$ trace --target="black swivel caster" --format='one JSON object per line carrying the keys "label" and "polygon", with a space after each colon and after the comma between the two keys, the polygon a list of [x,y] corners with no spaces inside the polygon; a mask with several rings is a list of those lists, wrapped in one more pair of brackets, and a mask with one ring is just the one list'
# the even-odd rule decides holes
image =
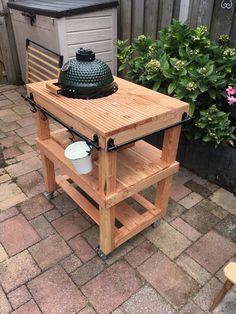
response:
{"label": "black swivel caster", "polygon": [[161,221],[162,220],[159,220],[155,221],[152,225],[153,228],[156,228],[160,225]]}
{"label": "black swivel caster", "polygon": [[107,260],[108,256],[101,250],[99,245],[98,245],[95,250],[96,250],[97,255],[104,261]]}
{"label": "black swivel caster", "polygon": [[44,192],[44,196],[49,200],[53,199],[54,195],[54,192]]}

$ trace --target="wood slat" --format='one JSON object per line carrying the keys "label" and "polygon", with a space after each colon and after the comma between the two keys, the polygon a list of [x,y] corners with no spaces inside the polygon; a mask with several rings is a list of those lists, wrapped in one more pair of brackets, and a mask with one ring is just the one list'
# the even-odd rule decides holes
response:
{"label": "wood slat", "polygon": [[210,30],[211,22],[214,17],[213,15],[214,1],[215,0],[200,0],[198,15],[197,20],[197,25],[206,25],[208,29],[209,30]]}
{"label": "wood slat", "polygon": [[39,76],[38,76],[35,74],[31,72],[28,72],[28,81],[31,76],[35,81],[36,82],[43,81],[43,78]]}
{"label": "wood slat", "polygon": [[167,0],[163,1],[160,1],[159,6],[159,28],[160,30],[170,25],[172,20],[173,8],[174,4],[174,0]]}
{"label": "wood slat", "polygon": [[[220,35],[225,34],[230,35],[231,27],[232,22],[233,22],[235,6],[235,1],[232,1],[233,5],[231,9],[221,8],[222,0],[215,0],[213,14],[213,18],[211,24],[211,37],[215,39],[217,39]],[[226,1],[229,2],[231,1]]]}
{"label": "wood slat", "polygon": [[147,210],[153,215],[157,215],[161,213],[161,210],[146,199],[141,195],[137,193],[135,194],[133,194],[132,197],[134,200]]}
{"label": "wood slat", "polygon": [[120,3],[120,38],[123,40],[128,40],[128,43],[130,43],[131,39],[131,26],[132,20],[131,15],[132,17],[132,1],[128,0],[121,0]]}
{"label": "wood slat", "polygon": [[39,50],[34,48],[35,47],[29,46],[27,48],[28,51],[31,51],[41,56],[46,59],[47,59],[47,61],[53,62],[57,67],[59,63],[59,60],[51,57],[48,55]]}
{"label": "wood slat", "polygon": [[47,76],[42,72],[41,72],[35,68],[30,65],[28,65],[28,73],[29,71],[28,75],[35,74],[35,75],[39,75],[41,78],[41,80],[46,80],[50,78]]}
{"label": "wood slat", "polygon": [[56,67],[51,64],[48,62],[36,56],[29,52],[28,51],[28,55],[29,57],[34,59],[44,64],[48,67],[49,67],[54,70],[58,71],[59,67]]}
{"label": "wood slat", "polygon": [[55,70],[55,72],[53,72],[44,67],[30,59],[28,59],[28,63],[29,65],[33,65],[42,70],[51,76],[50,77],[50,78],[47,79],[52,79],[57,77],[58,75],[59,69]]}
{"label": "wood slat", "polygon": [[134,209],[124,202],[122,202],[116,205],[115,215],[117,220],[129,230],[131,230],[142,224],[144,220],[142,216],[143,215],[138,214]]}
{"label": "wood slat", "polygon": [[157,0],[146,0],[145,3],[144,25],[144,34],[153,38],[154,40],[157,36],[157,32],[158,18],[158,9],[159,1]]}
{"label": "wood slat", "polygon": [[130,230],[126,229],[128,228],[122,227],[118,230],[117,231],[115,239],[115,247],[118,247],[132,237],[148,227],[148,226],[161,218],[162,216],[163,215],[159,214],[156,216],[154,216],[149,213],[148,214],[150,215],[146,215],[146,221],[141,224],[137,227]]}
{"label": "wood slat", "polygon": [[136,38],[140,35],[143,34],[143,30],[144,12],[144,0],[133,0],[132,3],[132,39]]}
{"label": "wood slat", "polygon": [[70,184],[67,181],[63,176],[56,176],[56,181],[59,186],[79,205],[89,216],[90,217],[99,225],[100,220],[99,216],[99,212],[97,208],[90,203],[87,199]]}

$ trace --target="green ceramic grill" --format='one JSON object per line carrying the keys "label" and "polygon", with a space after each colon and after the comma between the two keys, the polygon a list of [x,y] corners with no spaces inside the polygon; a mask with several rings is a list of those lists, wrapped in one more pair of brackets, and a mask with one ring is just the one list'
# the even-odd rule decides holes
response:
{"label": "green ceramic grill", "polygon": [[95,58],[95,54],[92,50],[80,48],[76,54],[76,58],[70,60],[64,64],[60,72],[58,80],[56,84],[58,88],[57,93],[67,97],[76,98],[90,99],[104,97],[109,95],[117,91],[118,87],[114,80],[110,69],[108,65],[102,61]]}

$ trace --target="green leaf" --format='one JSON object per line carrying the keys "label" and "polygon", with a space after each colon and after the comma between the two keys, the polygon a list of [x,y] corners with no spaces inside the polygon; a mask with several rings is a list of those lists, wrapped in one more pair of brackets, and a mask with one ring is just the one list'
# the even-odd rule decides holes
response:
{"label": "green leaf", "polygon": [[211,98],[215,100],[216,98],[216,93],[215,89],[211,88],[209,89],[208,90],[208,94],[209,94]]}
{"label": "green leaf", "polygon": [[160,87],[161,81],[156,81],[153,85],[152,89],[156,91],[158,91],[159,87]]}
{"label": "green leaf", "polygon": [[173,75],[169,72],[165,70],[163,70],[163,75],[167,78],[168,78],[172,79],[173,77]]}
{"label": "green leaf", "polygon": [[195,103],[190,103],[189,105],[189,109],[188,113],[190,116],[194,116],[193,115],[195,111]]}
{"label": "green leaf", "polygon": [[121,71],[125,69],[127,65],[126,64],[122,64],[118,69],[118,71]]}
{"label": "green leaf", "polygon": [[168,93],[169,95],[172,94],[176,87],[176,83],[174,82],[173,82],[169,84],[168,89]]}
{"label": "green leaf", "polygon": [[208,86],[202,82],[201,81],[198,85],[200,91],[203,93],[208,90]]}

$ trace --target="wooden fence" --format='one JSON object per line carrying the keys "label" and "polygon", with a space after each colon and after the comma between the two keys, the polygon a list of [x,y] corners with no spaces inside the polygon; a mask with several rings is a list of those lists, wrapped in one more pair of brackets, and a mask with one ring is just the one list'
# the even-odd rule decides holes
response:
{"label": "wooden fence", "polygon": [[173,18],[188,22],[191,26],[195,27],[199,25],[206,25],[213,39],[217,38],[222,34],[226,34],[230,36],[231,41],[231,45],[236,47],[236,0],[120,0],[119,15],[119,39],[128,39],[129,43],[134,38],[141,34],[149,35],[153,38],[158,38],[158,31],[170,24]]}
{"label": "wooden fence", "polygon": [[[7,0],[0,0],[0,72],[1,70],[0,77],[0,84],[5,82],[5,78],[10,84],[15,84],[19,82],[20,74],[19,61],[18,63],[17,53],[11,21],[9,11],[7,7]],[[5,73],[6,77],[3,77],[3,73]]]}

